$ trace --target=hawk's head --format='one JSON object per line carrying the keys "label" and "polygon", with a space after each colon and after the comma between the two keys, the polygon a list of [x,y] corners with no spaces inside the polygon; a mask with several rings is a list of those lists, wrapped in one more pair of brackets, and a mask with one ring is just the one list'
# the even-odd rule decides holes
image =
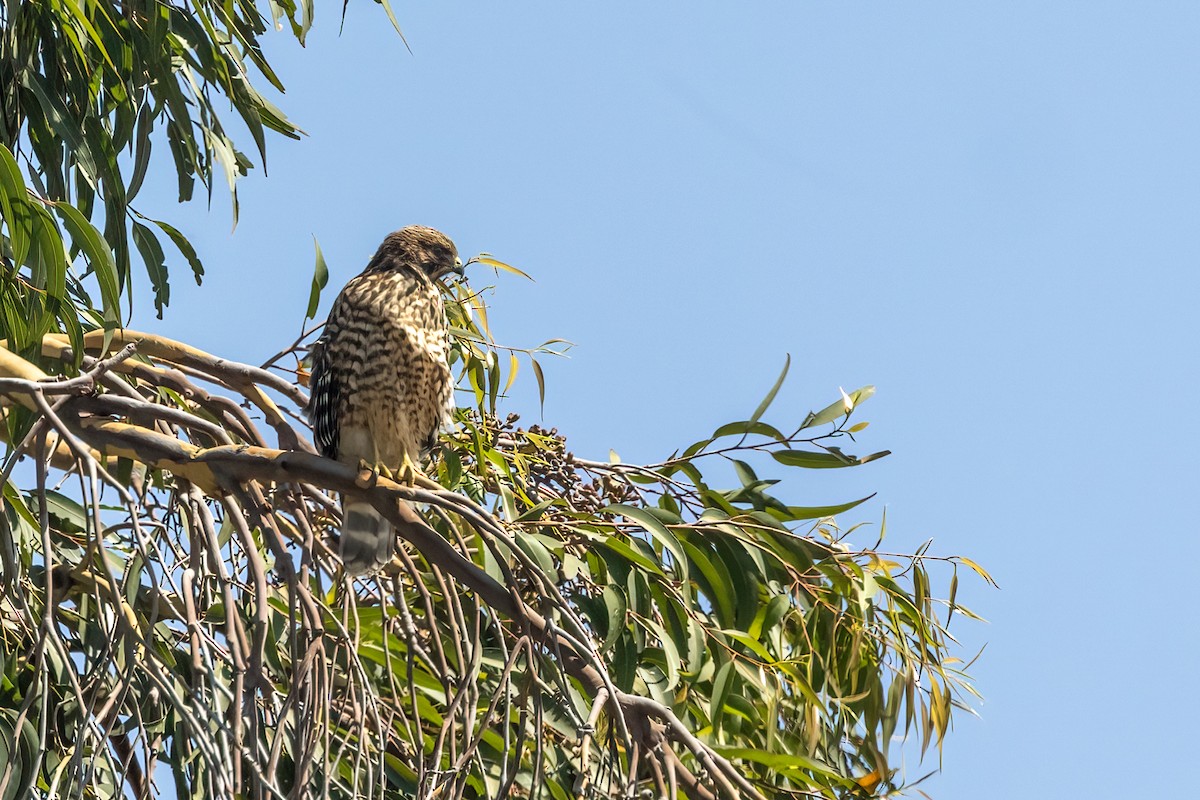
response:
{"label": "hawk's head", "polygon": [[367,272],[415,268],[434,281],[450,273],[462,274],[463,264],[452,241],[444,234],[432,228],[421,226],[409,226],[386,236],[367,268]]}

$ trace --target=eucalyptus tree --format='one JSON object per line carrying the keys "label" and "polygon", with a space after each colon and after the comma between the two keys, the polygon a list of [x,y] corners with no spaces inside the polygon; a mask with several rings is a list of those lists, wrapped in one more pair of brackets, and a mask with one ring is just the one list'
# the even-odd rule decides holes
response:
{"label": "eucalyptus tree", "polygon": [[[185,264],[197,281],[204,270],[182,231],[138,211],[137,193],[149,169],[175,168],[181,201],[224,180],[236,199],[236,182],[252,165],[218,112],[235,114],[260,163],[270,136],[300,133],[254,84],[282,87],[259,44],[270,26],[304,39],[312,18],[312,3],[9,1],[0,6],[0,394],[6,450],[0,535],[0,797],[480,797],[853,797],[882,796],[903,787],[891,745],[899,733],[940,746],[954,712],[975,695],[947,629],[955,617],[973,615],[955,601],[960,571],[989,576],[968,558],[885,554],[882,530],[837,521],[865,499],[821,507],[790,506],[773,488],[782,477],[865,464],[887,453],[853,454],[868,386],[795,420],[776,420],[771,407],[787,368],[756,410],[647,465],[586,459],[557,430],[522,423],[500,402],[523,366],[542,385],[539,357],[562,349],[560,341],[516,351],[493,342],[480,293],[461,281],[447,290],[454,365],[474,400],[444,435],[430,476],[411,485],[363,477],[314,453],[300,411],[305,405],[303,338],[256,367],[124,327],[135,263],[147,270],[159,314],[170,302],[168,264]],[[347,580],[330,543],[338,522],[337,492],[358,492],[394,523],[404,543],[393,562],[372,578]],[[319,264],[308,314],[313,316],[325,277]],[[515,271],[485,255],[483,265]]]}

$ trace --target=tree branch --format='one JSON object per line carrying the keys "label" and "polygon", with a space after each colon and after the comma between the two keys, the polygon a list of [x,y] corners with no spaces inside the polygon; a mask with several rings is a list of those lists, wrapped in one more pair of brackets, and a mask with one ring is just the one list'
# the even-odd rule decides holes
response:
{"label": "tree branch", "polygon": [[[724,796],[734,798],[741,796],[735,784],[752,797],[762,797],[730,764],[693,736],[668,708],[652,699],[615,690],[593,652],[581,652],[577,642],[455,549],[453,545],[426,524],[410,503],[424,492],[381,477],[368,489],[359,485],[357,472],[344,464],[312,454],[241,445],[201,448],[143,427],[115,421],[76,417],[72,426],[79,437],[106,456],[124,456],[187,479],[211,497],[235,492],[242,483],[314,484],[334,491],[366,497],[396,528],[399,534],[431,562],[477,594],[490,608],[520,622],[540,637],[543,645],[561,653],[564,667],[593,697],[606,690],[624,718],[632,723],[654,718],[668,726],[674,739],[684,744],[713,775]],[[463,505],[464,516],[488,515],[461,495],[454,495]],[[694,797],[705,796],[699,783],[686,780],[686,770],[681,770]]]}

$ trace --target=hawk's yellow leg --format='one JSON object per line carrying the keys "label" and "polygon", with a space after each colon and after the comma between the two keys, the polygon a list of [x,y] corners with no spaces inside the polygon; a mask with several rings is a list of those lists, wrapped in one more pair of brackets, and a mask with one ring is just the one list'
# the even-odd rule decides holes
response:
{"label": "hawk's yellow leg", "polygon": [[411,487],[416,485],[418,477],[423,478],[427,478],[417,465],[409,457],[407,453],[405,453],[400,467],[395,478],[398,482]]}
{"label": "hawk's yellow leg", "polygon": [[386,478],[411,487],[417,485],[418,481],[429,484],[430,480],[410,458],[406,453],[398,470],[394,473],[383,463],[371,463],[365,459],[361,459],[359,463],[359,472],[357,483],[363,488],[368,488],[373,485],[379,476]]}

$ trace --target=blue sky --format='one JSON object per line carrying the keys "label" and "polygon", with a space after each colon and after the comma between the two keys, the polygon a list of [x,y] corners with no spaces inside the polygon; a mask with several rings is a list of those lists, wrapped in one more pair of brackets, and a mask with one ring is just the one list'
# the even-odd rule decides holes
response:
{"label": "blue sky", "polygon": [[[307,51],[280,33],[268,48],[289,90],[278,102],[310,135],[300,142],[273,141],[268,169],[241,184],[242,224],[230,235],[228,206],[217,190],[212,209],[175,207],[171,175],[143,192],[143,211],[164,215],[193,236],[210,273],[203,289],[192,288],[180,263],[166,320],[134,322],[230,357],[259,362],[292,339],[305,309],[316,235],[331,267],[331,292],[357,272],[385,232],[415,222],[448,231],[465,255],[487,250],[535,275],[536,284],[500,277],[492,315],[501,340],[529,345],[557,335],[578,343],[570,360],[547,362],[546,418],[583,454],[652,461],[753,410],[790,352],[793,376],[771,412],[781,425],[863,383],[877,384],[862,449],[895,452],[871,466],[791,482],[795,503],[826,504],[880,492],[845,521],[876,521],[887,506],[890,548],[910,549],[932,536],[934,553],[968,555],[993,571],[1002,591],[966,579],[958,597],[991,622],[957,627],[966,655],[989,643],[974,671],[986,699],[978,720],[961,714],[945,748],[945,771],[922,786],[936,798],[1174,796],[1191,754],[1196,701],[1192,574],[1200,556],[1194,521],[1200,438],[1196,413],[1200,229],[1200,5],[1089,3],[614,3],[587,9],[555,3],[398,5],[411,55],[377,9],[356,3],[339,38],[336,4],[321,4]],[[534,411],[529,391],[512,405]]]}

